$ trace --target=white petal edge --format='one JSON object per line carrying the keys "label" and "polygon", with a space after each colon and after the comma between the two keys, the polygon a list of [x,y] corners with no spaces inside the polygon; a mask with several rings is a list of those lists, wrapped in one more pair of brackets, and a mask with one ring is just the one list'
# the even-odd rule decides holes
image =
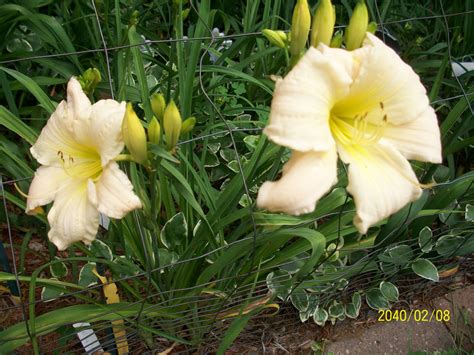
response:
{"label": "white petal edge", "polygon": [[142,206],[141,202],[137,195],[133,192],[133,186],[125,173],[121,170],[116,162],[110,162],[104,169],[102,174],[96,184],[89,179],[88,186],[89,199],[97,205],[98,210],[109,217],[117,219],[123,218],[126,214],[132,210],[141,208]]}
{"label": "white petal edge", "polygon": [[326,152],[303,152],[293,151],[290,160],[284,165],[282,177],[278,181],[272,182],[266,181],[259,189],[257,200],[257,206],[272,212],[283,212],[293,215],[299,215],[312,212],[316,208],[316,203],[337,181],[337,154],[334,147]]}
{"label": "white petal edge", "polygon": [[42,130],[36,142],[30,149],[30,151],[34,158],[42,165],[50,165],[61,166],[59,151],[67,155],[71,155],[70,149],[75,143],[75,139],[72,133],[73,129],[73,123],[68,114],[67,102],[63,101],[57,106],[55,111],[51,116]]}
{"label": "white petal edge", "polygon": [[415,175],[408,161],[394,148],[380,141],[377,145],[361,147],[350,147],[338,145],[338,151],[342,160],[349,165],[348,183],[347,190],[354,199],[356,207],[356,215],[353,223],[362,234],[366,233],[369,227],[386,218],[401,209],[408,203],[417,200],[422,192]]}
{"label": "white petal edge", "polygon": [[363,47],[353,51],[354,61],[361,63],[347,97],[338,102],[333,109],[334,114],[347,117],[353,117],[357,114],[361,115],[368,113],[369,119],[379,122],[385,114],[389,122],[396,125],[406,123],[419,117],[429,106],[429,102],[425,89],[418,76],[409,65],[400,58],[397,53],[372,34],[367,33]]}
{"label": "white petal edge", "polygon": [[81,241],[86,244],[90,244],[95,238],[99,225],[99,214],[96,207],[89,199],[87,191],[87,181],[84,179],[72,180],[57,194],[53,205],[48,214],[48,219],[50,226],[50,230],[48,236],[51,242],[54,243],[59,250],[64,250],[73,243]]}
{"label": "white petal edge", "polygon": [[388,142],[394,146],[405,158],[426,162],[437,163],[442,163],[441,143],[440,132],[435,112],[431,106],[428,107],[417,119],[402,125],[387,125],[384,130],[383,140]]}
{"label": "white petal edge", "polygon": [[67,182],[70,178],[61,167],[40,166],[36,171],[29,188],[28,196],[26,206],[26,213],[29,213],[39,206],[47,204],[53,201],[56,195],[63,187],[67,185]]}
{"label": "white petal edge", "polygon": [[75,120],[83,120],[88,118],[90,114],[91,102],[83,91],[81,86],[79,82],[75,77],[71,77],[68,83],[67,88],[67,96],[68,114]]}
{"label": "white petal edge", "polygon": [[301,152],[310,151],[324,151],[330,149],[334,144],[329,127],[329,115],[332,106],[337,99],[347,94],[352,80],[350,74],[346,72],[346,60],[341,59],[344,63],[337,60],[340,56],[331,57],[326,56],[317,49],[311,47],[284,79],[277,80],[272,102],[269,123],[264,132],[273,142]]}

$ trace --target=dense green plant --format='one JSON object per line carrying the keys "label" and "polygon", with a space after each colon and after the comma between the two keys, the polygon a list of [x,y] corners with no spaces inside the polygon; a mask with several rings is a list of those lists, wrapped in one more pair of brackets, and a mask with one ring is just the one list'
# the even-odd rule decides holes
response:
{"label": "dense green plant", "polygon": [[[59,258],[50,245],[51,261],[29,274],[21,267],[19,279],[29,285],[28,330],[24,321],[0,331],[0,350],[8,352],[29,341],[29,329],[35,351],[40,352],[37,337],[57,330],[72,320],[90,322],[95,330],[107,328],[113,320],[125,318],[128,332],[137,332],[151,349],[157,336],[191,346],[199,345],[219,320],[230,318],[220,351],[230,344],[252,315],[277,298],[292,300],[303,322],[311,317],[318,323],[357,316],[363,299],[373,308],[385,308],[398,299],[397,276],[412,272],[435,282],[443,270],[455,268],[460,256],[472,253],[472,206],[474,174],[470,172],[472,156],[472,74],[451,77],[450,63],[472,52],[472,16],[443,16],[472,10],[471,2],[449,2],[367,1],[371,19],[386,24],[378,28],[395,38],[402,57],[411,64],[429,90],[429,96],[440,120],[444,159],[444,165],[417,164],[416,169],[422,181],[439,183],[415,202],[361,236],[353,226],[354,204],[343,188],[347,184],[345,170],[341,165],[338,185],[319,202],[315,213],[296,217],[257,211],[253,205],[260,183],[276,178],[289,152],[269,142],[259,131],[266,123],[274,85],[270,75],[284,75],[288,59],[283,50],[270,45],[258,32],[267,27],[288,30],[294,3],[281,1],[157,1],[151,2],[96,1],[97,16],[91,2],[38,1],[0,6],[0,84],[0,124],[5,128],[0,136],[2,180],[16,180],[19,189],[26,192],[35,166],[28,150],[56,105],[64,96],[65,85],[71,76],[80,76],[87,68],[98,68],[103,79],[92,96],[96,100],[108,97],[132,102],[146,126],[153,117],[149,96],[157,91],[176,101],[183,119],[196,116],[196,128],[183,137],[176,155],[169,154],[163,144],[149,146],[152,165],[124,164],[145,208],[111,224],[89,248],[77,243]],[[16,210],[2,211],[25,242],[15,245],[23,261],[32,232],[46,235],[46,216],[27,217]],[[36,316],[35,287],[42,287],[43,301],[71,293],[81,303]],[[101,286],[92,269],[111,276],[120,291],[121,304],[105,304],[99,300]],[[25,210],[25,201],[9,183],[2,192],[10,206]],[[339,24],[347,23],[354,3],[344,0],[335,4]],[[211,32],[214,27],[232,37],[223,39]],[[0,280],[14,280],[16,276],[2,271]],[[269,296],[261,290],[261,284],[268,286]],[[359,275],[369,275],[363,284]],[[434,16],[427,20],[415,19],[426,16]],[[100,48],[109,47],[107,55]]]}

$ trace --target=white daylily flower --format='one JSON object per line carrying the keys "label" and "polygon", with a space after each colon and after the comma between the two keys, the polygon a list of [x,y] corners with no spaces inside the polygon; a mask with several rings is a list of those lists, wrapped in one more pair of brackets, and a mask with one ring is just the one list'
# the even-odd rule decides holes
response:
{"label": "white daylily flower", "polygon": [[292,156],[283,169],[282,178],[275,182],[266,182],[261,186],[257,200],[258,206],[275,212],[279,211],[297,215],[313,211],[316,203],[337,181],[337,155],[349,166],[347,191],[354,197],[357,212],[353,222],[361,233],[365,233],[368,228],[418,198],[421,193],[420,185],[407,159],[438,163],[442,162],[440,134],[436,116],[418,76],[397,54],[376,37],[368,33],[362,48],[353,51],[331,48],[321,44],[318,48],[311,48],[286,77],[277,82],[272,103],[269,124],[263,132],[274,142],[292,149]]}
{"label": "white daylily flower", "polygon": [[141,207],[141,202],[133,191],[133,187],[125,173],[120,170],[118,165],[114,160],[124,148],[121,127],[125,111],[125,102],[120,103],[113,100],[100,100],[92,106],[76,78],[70,78],[67,89],[67,101],[62,101],[48,121],[35,144],[30,149],[33,156],[42,166],[37,170],[29,189],[26,212],[33,212],[39,206],[55,201],[48,215],[50,227],[48,238],[62,251],[75,241],[82,241],[87,244],[94,240],[99,226],[99,212],[112,218],[121,218],[130,211]]}

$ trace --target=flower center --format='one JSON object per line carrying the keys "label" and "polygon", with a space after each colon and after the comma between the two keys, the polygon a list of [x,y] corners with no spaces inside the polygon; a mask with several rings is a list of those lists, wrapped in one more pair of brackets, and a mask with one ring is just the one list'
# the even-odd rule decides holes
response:
{"label": "flower center", "polygon": [[347,146],[351,145],[366,146],[373,145],[377,143],[383,135],[387,121],[387,117],[385,114],[377,121],[368,118],[368,112],[352,117],[345,117],[340,115],[336,115],[331,112],[329,123],[332,134],[336,141]]}
{"label": "flower center", "polygon": [[77,178],[84,178],[96,180],[100,176],[102,172],[102,167],[101,163],[100,156],[95,150],[91,148],[87,148],[80,151],[77,155],[72,152],[65,153],[59,150],[57,154],[59,160],[65,171],[70,177]]}

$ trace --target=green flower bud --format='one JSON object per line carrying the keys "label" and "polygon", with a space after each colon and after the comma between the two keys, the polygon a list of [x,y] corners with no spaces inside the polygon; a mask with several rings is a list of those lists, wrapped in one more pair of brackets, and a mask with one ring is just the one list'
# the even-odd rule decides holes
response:
{"label": "green flower bud", "polygon": [[178,141],[181,131],[182,121],[180,113],[176,105],[172,99],[171,101],[167,106],[164,113],[163,120],[163,126],[168,150],[172,150],[176,145]]}
{"label": "green flower bud", "polygon": [[346,49],[353,50],[361,47],[361,46],[366,34],[368,25],[368,13],[365,1],[359,1],[355,7],[348,26],[346,30],[345,35]]}
{"label": "green flower bud", "polygon": [[160,140],[160,134],[161,128],[159,123],[156,117],[154,116],[150,122],[148,126],[148,139],[151,143],[156,144],[158,144]]}
{"label": "green flower bud", "polygon": [[186,19],[188,16],[190,12],[190,8],[186,8],[188,9],[184,9],[182,12],[182,17],[183,21],[186,20]]}
{"label": "green flower bud", "polygon": [[88,68],[78,79],[82,88],[86,93],[91,94],[94,90],[97,85],[101,80],[101,75],[98,69],[96,68]]}
{"label": "green flower bud", "polygon": [[299,57],[306,45],[311,24],[311,16],[307,0],[298,0],[293,12],[292,20],[291,35],[290,52],[292,56]]}
{"label": "green flower bud", "polygon": [[280,35],[275,31],[268,29],[264,29],[263,31],[262,29],[262,34],[268,39],[271,44],[280,48],[285,48],[285,43],[282,39]]}
{"label": "green flower bud", "polygon": [[284,31],[280,30],[278,30],[274,31],[276,32],[279,37],[280,37],[283,42],[287,43],[289,39],[287,35]]}
{"label": "green flower bud", "polygon": [[133,158],[137,163],[143,163],[147,161],[147,143],[145,130],[140,120],[136,114],[131,103],[127,103],[125,115],[122,124],[122,133],[125,144]]}
{"label": "green flower bud", "polygon": [[313,47],[317,47],[320,42],[329,46],[334,31],[334,27],[336,18],[335,13],[335,9],[330,0],[321,0],[316,10],[314,18],[312,23],[311,44]]}
{"label": "green flower bud", "polygon": [[367,32],[369,32],[373,34],[375,34],[375,33],[377,29],[377,23],[373,21],[369,23],[367,28]]}
{"label": "green flower bud", "polygon": [[340,48],[342,44],[343,40],[343,33],[340,31],[338,31],[333,37],[330,43],[330,47],[335,48]]}
{"label": "green flower bud", "polygon": [[152,110],[156,118],[161,122],[162,122],[164,112],[166,105],[165,99],[162,93],[155,93],[150,98],[151,102]]}
{"label": "green flower bud", "polygon": [[190,117],[183,122],[182,125],[180,133],[182,135],[186,134],[192,131],[193,130],[196,123],[196,119],[193,115],[192,117]]}

